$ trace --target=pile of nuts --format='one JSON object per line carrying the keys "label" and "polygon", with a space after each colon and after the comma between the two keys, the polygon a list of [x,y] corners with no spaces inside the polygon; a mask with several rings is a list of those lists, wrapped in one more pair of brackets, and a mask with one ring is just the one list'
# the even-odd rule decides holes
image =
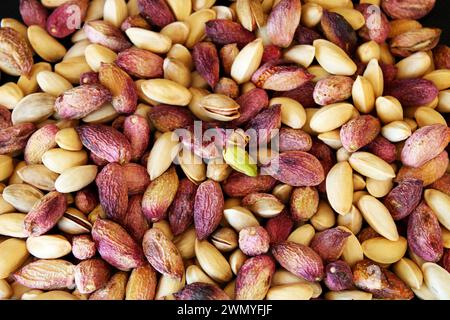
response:
{"label": "pile of nuts", "polygon": [[[418,20],[433,10],[435,0],[270,0],[123,0],[20,0],[21,21],[3,17],[0,30],[0,71],[19,78],[0,87],[0,299],[46,300],[51,299],[254,299],[450,299],[450,169],[449,165],[450,47],[438,44],[441,30],[422,26]],[[69,50],[61,44],[61,39],[72,39]]]}

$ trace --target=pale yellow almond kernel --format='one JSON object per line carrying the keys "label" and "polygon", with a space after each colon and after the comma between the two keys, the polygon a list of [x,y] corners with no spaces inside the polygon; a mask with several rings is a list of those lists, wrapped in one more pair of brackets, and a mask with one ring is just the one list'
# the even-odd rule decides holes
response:
{"label": "pale yellow almond kernel", "polygon": [[89,4],[86,14],[85,20],[86,22],[96,20],[100,20],[103,18],[103,14],[105,2],[107,0],[92,0]]}
{"label": "pale yellow almond kernel", "polygon": [[15,107],[11,114],[11,120],[13,124],[27,123],[28,122],[34,123],[38,123],[45,120],[51,116],[54,112],[54,106],[56,98],[50,94],[39,92],[40,93],[35,93],[25,96]]}
{"label": "pale yellow almond kernel", "polygon": [[422,300],[438,300],[438,299],[435,294],[431,291],[425,283],[423,283],[420,287],[419,289],[412,287],[411,288],[413,291],[416,297]]}
{"label": "pale yellow almond kernel", "polygon": [[181,234],[175,237],[173,241],[177,248],[184,260],[185,259],[190,259],[194,257],[195,255],[194,249],[195,241],[196,237],[195,228],[191,227],[192,228],[189,228]]}
{"label": "pale yellow almond kernel", "polygon": [[15,108],[15,107],[24,96],[23,92],[17,84],[12,82],[8,82],[1,86],[0,87],[0,105],[2,105],[11,110]]}
{"label": "pale yellow almond kernel", "polygon": [[194,67],[192,56],[189,50],[184,46],[180,44],[174,44],[170,50],[167,54],[167,58],[173,58],[184,63],[189,70],[192,70]]}
{"label": "pale yellow almond kernel", "polygon": [[45,7],[50,8],[55,8],[67,2],[67,0],[41,0],[42,3]]}
{"label": "pale yellow almond kernel", "polygon": [[352,169],[348,162],[339,162],[332,167],[329,172],[326,178],[326,191],[328,200],[333,209],[337,212],[342,215],[346,214],[351,211],[353,196],[353,182]]}
{"label": "pale yellow almond kernel", "polygon": [[364,190],[366,186],[366,183],[364,179],[361,175],[354,173],[353,174],[353,180],[354,190],[357,191]]}
{"label": "pale yellow almond kernel", "polygon": [[235,292],[236,280],[231,280],[233,281],[228,282],[226,286],[223,289],[223,290],[228,296],[231,300],[234,300],[235,298]]}
{"label": "pale yellow almond kernel", "polygon": [[166,220],[160,220],[160,221],[153,223],[153,228],[156,228],[162,231],[167,238],[171,241],[172,241],[174,237],[172,232],[168,221]]}
{"label": "pale yellow almond kernel", "polygon": [[408,31],[411,31],[421,29],[422,27],[421,23],[415,20],[409,19],[397,19],[390,21],[390,23],[389,38],[393,38]]}
{"label": "pale yellow almond kernel", "polygon": [[51,65],[49,63],[45,62],[40,62],[33,65],[30,75],[26,76],[27,75],[22,75],[17,82],[17,84],[21,89],[24,95],[27,95],[38,92],[39,86],[37,80],[37,75],[42,71],[51,71],[52,69]]}
{"label": "pale yellow almond kernel", "polygon": [[381,67],[380,67],[377,59],[371,59],[368,64],[364,72],[363,77],[368,80],[371,84],[374,91],[374,94],[376,98],[381,96],[383,92],[384,88],[384,82],[383,73]]}
{"label": "pale yellow almond kernel", "polygon": [[337,7],[330,10],[328,11],[333,12],[339,14],[344,17],[345,20],[351,25],[354,30],[357,30],[364,26],[365,22],[364,15],[363,17],[362,13],[357,10],[351,8],[341,7]]}
{"label": "pale yellow almond kernel", "polygon": [[308,246],[312,240],[315,234],[315,230],[313,226],[310,224],[305,224],[301,226],[292,231],[287,240],[288,241],[290,241]]}
{"label": "pale yellow almond kernel", "polygon": [[83,28],[74,33],[71,38],[72,43],[74,43],[88,39],[86,34]]}
{"label": "pale yellow almond kernel", "polygon": [[234,229],[238,232],[247,227],[254,227],[259,226],[259,222],[252,213],[251,211],[243,207],[238,206],[234,206],[229,208],[224,209],[224,217],[227,223]]}
{"label": "pale yellow almond kernel", "polygon": [[340,127],[348,121],[352,117],[354,107],[348,103],[335,103],[320,108],[311,118],[309,123],[311,128],[315,131],[321,133],[331,131]]}
{"label": "pale yellow almond kernel", "polygon": [[57,173],[61,173],[65,170],[73,167],[87,164],[88,159],[86,151],[83,150],[79,151],[70,151],[59,148],[56,148],[46,151],[42,157],[42,161],[45,166],[52,171]]}
{"label": "pale yellow almond kernel", "polygon": [[303,5],[302,4],[301,25],[302,25],[306,26],[304,27],[312,28],[319,24],[323,14],[323,8],[319,5],[315,3],[309,2]]}
{"label": "pale yellow almond kernel", "polygon": [[79,300],[76,296],[68,292],[59,290],[55,290],[53,291],[48,291],[38,295],[35,299],[36,300]]}
{"label": "pale yellow almond kernel", "polygon": [[106,0],[104,5],[103,18],[106,22],[107,21],[111,23],[115,26],[119,28],[124,20],[127,18],[128,14],[128,9],[125,0]]}
{"label": "pale yellow almond kernel", "polygon": [[350,159],[351,152],[347,151],[343,146],[336,151],[336,158],[337,162],[348,161],[349,157]]}
{"label": "pale yellow almond kernel", "polygon": [[59,147],[66,150],[73,151],[78,151],[82,150],[83,146],[80,139],[78,134],[74,128],[64,128],[66,129],[59,130],[55,136],[55,140]]}
{"label": "pale yellow almond kernel", "polygon": [[7,155],[0,155],[0,181],[2,181],[10,177],[14,170],[14,166],[12,157]]}
{"label": "pale yellow almond kernel", "polygon": [[390,179],[395,177],[395,173],[391,166],[387,162],[375,155],[367,152],[359,151],[352,154],[349,159],[349,162],[352,168],[362,175],[368,177],[378,180],[383,180]]}
{"label": "pale yellow almond kernel", "polygon": [[391,122],[387,124],[381,128],[381,134],[389,141],[394,143],[406,140],[411,134],[412,134],[411,129],[408,124],[404,121],[400,121],[396,120]]}
{"label": "pale yellow almond kernel", "polygon": [[396,64],[397,70],[396,79],[407,79],[420,77],[425,74],[429,67],[430,67],[431,61],[430,57],[424,52],[417,52],[401,60]]}
{"label": "pale yellow almond kernel", "polygon": [[209,84],[208,83],[198,72],[199,71],[193,71],[191,74],[191,86],[192,88],[207,89],[209,88]]}
{"label": "pale yellow almond kernel", "polygon": [[247,257],[240,249],[236,249],[230,256],[228,261],[233,272],[233,274],[237,275],[240,269],[247,259]]}
{"label": "pale yellow almond kernel", "polygon": [[217,285],[209,276],[205,274],[205,273],[199,266],[195,265],[190,265],[190,266],[186,268],[186,283],[189,284],[195,283],[197,282],[208,283],[213,285]]}
{"label": "pale yellow almond kernel", "polygon": [[17,171],[17,173],[24,182],[29,184],[41,190],[51,191],[55,189],[55,181],[58,177],[58,174],[51,171],[41,164],[32,164],[24,167]]}
{"label": "pale yellow almond kernel", "polygon": [[160,279],[159,280],[155,296],[155,300],[174,300],[173,294],[179,291],[183,288],[185,287],[186,282],[185,278],[185,274],[183,274],[183,278],[181,281],[177,279],[175,279],[165,275],[162,275]]}
{"label": "pale yellow almond kernel", "polygon": [[172,132],[165,132],[156,140],[151,150],[149,157],[148,156],[147,169],[151,180],[155,179],[165,172],[168,169],[179,152],[181,146],[179,142],[178,136]]}
{"label": "pale yellow almond kernel", "polygon": [[193,13],[188,17],[184,20],[189,26],[190,32],[188,37],[185,43],[186,47],[190,49],[198,42],[204,39],[206,35],[205,30],[205,23],[210,20],[215,19],[216,15],[215,11],[211,9],[202,9]]}
{"label": "pale yellow almond kernel", "polygon": [[444,248],[449,249],[450,247],[450,230],[442,226],[441,227],[442,239]]}
{"label": "pale yellow almond kernel", "polygon": [[29,237],[26,242],[26,246],[28,251],[34,256],[41,259],[57,259],[63,257],[71,252],[72,247],[69,241],[64,237],[60,235],[44,235],[36,237]]}
{"label": "pale yellow almond kernel", "polygon": [[397,276],[408,285],[411,289],[420,289],[423,283],[423,275],[421,270],[411,259],[404,257],[398,261],[394,264],[392,269]]}
{"label": "pale yellow almond kernel", "polygon": [[306,120],[305,124],[302,128],[302,130],[309,134],[317,134],[317,132],[311,128],[310,123],[313,116],[316,112],[320,110],[319,108],[305,108],[306,116]]}
{"label": "pale yellow almond kernel", "polygon": [[342,143],[340,139],[340,129],[336,129],[331,131],[319,134],[317,138],[326,144],[330,147],[334,149],[338,149],[342,147]]}
{"label": "pale yellow almond kernel", "polygon": [[1,279],[0,282],[0,300],[4,300],[8,299],[12,296],[13,292],[13,291],[11,287],[7,281],[3,279]]}
{"label": "pale yellow almond kernel", "polygon": [[26,246],[26,242],[23,240],[11,238],[1,243],[0,244],[0,279],[4,279],[8,277],[20,267],[26,260],[29,256]]}
{"label": "pale yellow almond kernel", "polygon": [[306,0],[306,3],[314,3],[318,5],[319,5],[325,9],[331,9],[339,7],[350,7],[351,5],[351,1],[349,0]]}
{"label": "pale yellow almond kernel", "polygon": [[54,72],[50,71],[42,71],[37,74],[36,80],[39,86],[43,92],[50,94],[56,97],[64,93],[64,92],[73,88],[72,84],[62,76]]}
{"label": "pale yellow almond kernel", "polygon": [[362,246],[365,256],[374,261],[383,264],[390,264],[394,263],[398,261],[405,255],[407,248],[407,241],[405,237],[401,237],[396,241],[391,241],[386,239],[382,237],[377,237],[366,240],[362,244]]}
{"label": "pale yellow almond kernel", "polygon": [[165,35],[171,39],[173,44],[184,44],[189,34],[189,26],[186,22],[176,21],[164,27],[160,32]]}
{"label": "pale yellow almond kernel", "polygon": [[192,79],[191,78],[191,73],[189,68],[181,61],[174,58],[165,58],[163,64],[164,78],[176,82],[185,87],[190,87]]}
{"label": "pale yellow almond kernel", "polygon": [[133,27],[126,30],[126,33],[132,43],[138,48],[148,50],[155,53],[160,54],[167,53],[170,49],[172,45],[172,40],[167,36],[163,34],[141,28]]}
{"label": "pale yellow almond kernel", "polygon": [[315,53],[315,47],[311,45],[295,45],[284,51],[283,56],[284,59],[288,61],[296,63],[306,68],[310,66],[314,59]]}
{"label": "pale yellow almond kernel", "polygon": [[15,184],[19,184],[23,183],[23,181],[19,176],[17,172],[22,168],[26,166],[28,164],[24,161],[19,161],[21,162],[17,163],[14,169],[13,174],[9,177],[8,181],[8,185]]}
{"label": "pale yellow almond kernel", "polygon": [[393,183],[392,179],[380,180],[376,180],[371,178],[367,178],[366,181],[366,187],[370,195],[375,196],[373,197],[380,198],[386,196],[390,191],[393,187]]}
{"label": "pale yellow almond kernel", "polygon": [[27,235],[24,229],[24,220],[27,215],[20,213],[5,213],[0,216],[0,235],[17,238],[26,238]]}
{"label": "pale yellow almond kernel", "polygon": [[322,39],[318,39],[313,42],[315,49],[315,56],[320,65],[328,72],[335,75],[345,75],[349,76],[354,74],[356,72],[357,66],[346,53],[346,52],[332,42]]}
{"label": "pale yellow almond kernel", "polygon": [[359,112],[364,113],[370,113],[373,109],[375,105],[375,94],[371,82],[362,76],[358,76],[354,82],[352,88],[352,96],[354,105]]}
{"label": "pale yellow almond kernel", "polygon": [[233,20],[236,15],[235,11],[232,8],[224,6],[214,6],[210,8],[215,11],[216,15],[216,19],[220,19]]}
{"label": "pale yellow almond kernel", "polygon": [[357,208],[353,205],[352,206],[351,211],[343,215],[338,215],[337,220],[337,225],[346,227],[347,228],[354,234],[358,234],[361,229],[363,220],[363,218],[361,214]]}
{"label": "pale yellow almond kernel", "polygon": [[328,203],[322,200],[319,204],[317,211],[314,215],[310,220],[310,222],[314,227],[317,231],[322,231],[331,228],[335,223],[336,219],[335,214],[332,209]]}
{"label": "pale yellow almond kernel", "polygon": [[70,47],[63,59],[63,61],[68,59],[77,57],[84,56],[86,47],[90,45],[91,43],[88,39],[81,41],[77,42]]}
{"label": "pale yellow almond kernel", "polygon": [[222,282],[227,282],[231,280],[233,274],[230,266],[228,262],[218,249],[217,249],[211,244],[205,240],[201,241],[196,239],[195,244],[195,249],[196,257],[201,267],[205,273],[215,281]]}
{"label": "pale yellow almond kernel", "polygon": [[44,293],[44,291],[38,289],[34,289],[29,291],[28,291],[23,294],[21,298],[21,300],[27,300],[25,301],[32,300],[36,300],[38,296]]}
{"label": "pale yellow almond kernel", "polygon": [[179,0],[166,0],[167,3],[171,9],[175,16],[178,21],[183,21],[187,18],[188,18],[191,13],[192,9],[192,1],[186,0],[181,1]]}
{"label": "pale yellow almond kernel", "polygon": [[11,213],[15,211],[15,209],[11,204],[4,200],[3,195],[0,194],[0,215],[7,213]]}
{"label": "pale yellow almond kernel", "polygon": [[431,50],[428,50],[424,52],[429,56],[431,62],[429,67],[424,74],[428,74],[435,70],[436,68],[435,69],[434,57],[433,52]]}
{"label": "pale yellow almond kernel", "polygon": [[245,46],[239,53],[236,57],[232,65],[231,70],[231,77],[239,84],[241,84],[249,81],[254,73],[260,65],[264,49],[263,46],[262,40],[258,38]]}
{"label": "pale yellow almond kernel", "polygon": [[450,196],[438,190],[432,189],[427,189],[424,193],[424,199],[427,204],[433,211],[441,224],[450,231]]}
{"label": "pale yellow almond kernel", "polygon": [[395,97],[389,96],[381,96],[376,99],[376,109],[378,118],[383,122],[381,123],[387,124],[394,121],[398,121],[403,119],[403,109],[399,101]]}
{"label": "pale yellow almond kernel", "polygon": [[165,79],[149,79],[151,80],[146,80],[141,84],[143,93],[149,98],[160,103],[171,104],[173,105],[184,106],[188,105],[192,97],[191,93],[188,89],[177,83],[173,81]]}
{"label": "pale yellow almond kernel", "polygon": [[359,46],[356,51],[357,56],[361,62],[366,63],[373,59],[380,60],[380,54],[381,56],[379,44],[372,40],[364,43]]}
{"label": "pale yellow almond kernel", "polygon": [[105,123],[109,122],[116,118],[118,115],[117,111],[114,108],[110,102],[104,104],[101,108],[91,113],[82,119],[84,121],[82,122],[90,123],[94,124]]}
{"label": "pale yellow almond kernel", "polygon": [[296,283],[292,284],[287,284],[283,285],[273,286],[268,290],[266,297],[267,300],[310,300],[313,295],[313,288],[309,284],[303,283]]}
{"label": "pale yellow almond kernel", "polygon": [[438,69],[440,70],[435,70],[425,75],[423,78],[432,81],[439,90],[444,90],[449,88],[450,86],[450,70],[448,69]]}
{"label": "pale yellow almond kernel", "polygon": [[378,233],[382,236],[389,240],[393,241],[397,241],[399,237],[396,225],[391,215],[386,207],[379,200],[372,196],[368,195],[364,195],[358,201],[357,205],[364,218],[369,225]]}
{"label": "pale yellow almond kernel", "polygon": [[79,84],[80,76],[84,73],[93,71],[87,63],[84,55],[76,57],[67,59],[55,65],[54,71],[66,79],[73,84]]}
{"label": "pale yellow almond kernel", "polygon": [[321,285],[317,282],[311,282],[307,281],[302,278],[299,277],[284,269],[280,269],[276,270],[272,278],[271,286],[285,285],[292,284],[305,284],[309,285],[313,289],[313,293],[312,298],[316,298],[320,296],[322,293],[322,289]]}
{"label": "pale yellow almond kernel", "polygon": [[339,226],[337,227],[352,234],[348,237],[343,250],[341,257],[344,261],[348,263],[351,267],[357,262],[364,259],[364,255],[362,247],[358,239],[352,232],[352,231],[344,226]]}
{"label": "pale yellow almond kernel", "polygon": [[309,73],[315,76],[314,77],[311,81],[313,82],[317,82],[331,75],[323,68],[319,65],[313,65],[309,67],[307,69],[308,73]]}
{"label": "pale yellow almond kernel", "polygon": [[40,57],[46,61],[51,62],[57,62],[63,58],[67,51],[64,46],[51,36],[41,27],[37,25],[33,25],[28,28],[27,34],[31,44],[34,50]]}
{"label": "pale yellow almond kernel", "polygon": [[450,111],[450,90],[444,90],[439,93],[438,100],[438,104],[436,109],[438,112],[445,113],[449,113]]}
{"label": "pale yellow almond kernel", "polygon": [[450,300],[450,273],[446,270],[437,264],[431,262],[427,262],[422,265],[422,269],[424,278],[424,282],[433,294],[440,300]]}
{"label": "pale yellow almond kernel", "polygon": [[422,266],[426,261],[420,257],[416,254],[415,254],[413,250],[412,251],[410,247],[408,249],[408,254],[409,258],[415,262],[419,267],[423,267]]}
{"label": "pale yellow almond kernel", "polygon": [[98,44],[92,44],[87,46],[85,50],[85,57],[87,63],[93,71],[98,72],[100,69],[102,63],[113,63],[117,58],[117,54],[113,51],[105,47]]}
{"label": "pale yellow almond kernel", "polygon": [[414,117],[419,127],[422,127],[435,124],[441,124],[445,125],[447,124],[445,118],[437,111],[431,108],[427,107],[418,107],[414,114]]}
{"label": "pale yellow almond kernel", "polygon": [[372,300],[372,294],[367,292],[356,290],[344,290],[342,291],[331,291],[327,292],[324,296],[326,300]]}
{"label": "pale yellow almond kernel", "polygon": [[302,105],[297,101],[290,98],[282,97],[278,97],[276,98],[272,98],[269,102],[269,106],[277,105],[277,104],[281,105],[281,121],[283,124],[295,129],[301,129],[306,121],[306,113]]}
{"label": "pale yellow almond kernel", "polygon": [[[130,16],[132,16],[140,14],[140,10],[138,4],[138,0],[130,0],[127,2],[128,12]],[[169,2],[168,0],[167,2]]]}
{"label": "pale yellow almond kernel", "polygon": [[391,53],[389,47],[387,43],[381,43],[380,45],[379,43],[380,49],[380,61],[385,64],[395,64],[395,59]]}
{"label": "pale yellow almond kernel", "polygon": [[95,180],[98,170],[96,165],[86,165],[84,166],[78,166],[66,169],[61,174],[55,181],[55,187],[58,192],[65,193],[76,192],[87,186]]}

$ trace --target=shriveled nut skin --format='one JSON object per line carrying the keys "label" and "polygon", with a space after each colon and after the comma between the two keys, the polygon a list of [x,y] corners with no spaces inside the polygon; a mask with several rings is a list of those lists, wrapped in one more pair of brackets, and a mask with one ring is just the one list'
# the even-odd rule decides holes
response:
{"label": "shriveled nut skin", "polygon": [[195,45],[193,49],[192,56],[194,64],[196,69],[199,73],[206,81],[213,89],[219,81],[219,74],[220,64],[217,50],[214,44],[210,42],[200,42]]}
{"label": "shriveled nut skin", "polygon": [[339,291],[352,289],[354,287],[353,282],[353,276],[352,271],[349,265],[345,262],[341,260],[337,260],[326,265],[324,283],[330,290],[335,291]]}
{"label": "shriveled nut skin", "polygon": [[381,129],[381,125],[379,120],[373,116],[367,115],[363,115],[351,120],[341,127],[340,134],[340,138],[343,146],[346,150],[350,152],[354,152],[365,146],[374,140],[378,135]]}
{"label": "shriveled nut skin", "polygon": [[437,218],[433,211],[425,203],[421,203],[410,215],[408,221],[407,234],[408,244],[415,254],[427,261],[436,262],[440,260],[443,254],[443,245],[441,229]]}
{"label": "shriveled nut skin", "polygon": [[75,279],[75,283],[79,292],[83,294],[91,293],[104,286],[108,281],[111,275],[110,267],[106,262],[101,259],[95,258],[97,259],[91,259],[80,262],[75,268],[74,275]]}
{"label": "shriveled nut skin", "polygon": [[265,108],[249,121],[247,125],[247,129],[253,137],[257,141],[259,145],[266,144],[273,138],[276,133],[276,129],[279,129],[281,126],[281,105],[274,105],[267,108]]}
{"label": "shriveled nut skin", "polygon": [[312,139],[310,135],[300,129],[286,128],[284,127],[280,129],[279,136],[279,146],[280,152],[291,151],[309,151],[312,146]]}
{"label": "shriveled nut skin", "polygon": [[319,193],[315,187],[299,187],[294,189],[291,195],[290,204],[290,214],[293,220],[297,222],[309,220],[317,211],[319,203]]}
{"label": "shriveled nut skin", "polygon": [[98,199],[96,194],[95,191],[88,187],[76,192],[74,202],[76,207],[82,212],[86,214],[90,213],[96,207],[98,203]]}
{"label": "shriveled nut skin", "polygon": [[131,146],[131,157],[133,161],[140,159],[146,150],[149,144],[150,134],[150,127],[147,120],[143,117],[139,115],[133,115],[126,117],[123,126],[123,132],[129,141]]}
{"label": "shriveled nut skin", "polygon": [[224,45],[236,43],[239,47],[243,47],[247,44],[255,39],[255,35],[251,32],[245,29],[241,24],[234,22],[230,20],[222,19],[215,19],[206,21],[205,26],[206,35],[215,43],[219,45]]}
{"label": "shriveled nut skin", "polygon": [[422,193],[423,186],[423,182],[420,180],[413,179],[409,179],[400,182],[396,187],[391,190],[384,200],[384,204],[391,214],[394,220],[400,220],[408,216],[417,206],[420,202]]}
{"label": "shriveled nut skin", "polygon": [[273,178],[271,176],[259,175],[255,177],[249,177],[242,173],[237,172],[233,172],[226,180],[223,185],[223,189],[226,194],[231,197],[243,197],[251,193],[256,192],[269,192],[276,185],[277,181]]}
{"label": "shriveled nut skin", "polygon": [[275,264],[272,258],[266,255],[261,255],[247,259],[238,272],[236,280],[235,297],[238,300],[263,300],[269,289],[273,274],[275,273]]}
{"label": "shriveled nut skin", "polygon": [[74,257],[80,260],[84,260],[89,259],[95,256],[97,250],[95,244],[95,243],[90,235],[77,235],[72,238],[72,253]]}
{"label": "shriveled nut skin", "polygon": [[278,243],[281,242],[286,241],[293,227],[294,223],[288,214],[286,210],[283,210],[280,214],[275,217],[268,220],[265,226],[265,228],[269,236],[270,240],[270,244]]}
{"label": "shriveled nut skin", "polygon": [[11,117],[11,112],[5,107],[1,105],[0,106],[0,129],[4,129],[9,127],[12,126]]}
{"label": "shriveled nut skin", "polygon": [[365,146],[364,150],[365,149],[371,153],[372,153],[387,162],[390,163],[394,162],[397,158],[397,150],[394,144],[389,141],[385,138],[383,136],[379,135],[379,136],[375,138],[372,142]]}
{"label": "shriveled nut skin", "polygon": [[1,56],[0,65],[0,69],[4,72],[15,76],[19,76],[23,75],[27,76],[30,74],[33,64],[33,57],[32,52],[25,38],[17,31],[9,27],[0,28],[0,58]]}
{"label": "shriveled nut skin", "polygon": [[367,259],[357,262],[353,268],[353,277],[355,286],[365,291],[371,292],[375,298],[395,300],[411,300],[414,296],[412,290],[392,272]]}
{"label": "shriveled nut skin", "polygon": [[200,241],[206,239],[218,226],[223,216],[224,200],[222,191],[220,185],[216,182],[212,180],[208,180],[199,185],[196,192],[194,204],[194,221],[197,237]]}
{"label": "shriveled nut skin", "polygon": [[450,174],[444,174],[444,175],[433,183],[430,187],[430,188],[438,190],[448,195],[450,195]]}
{"label": "shriveled nut skin", "polygon": [[258,114],[263,108],[267,107],[269,102],[267,93],[263,90],[259,88],[255,88],[240,96],[236,101],[240,106],[240,117],[236,119],[231,122],[232,125],[239,126],[244,125]]}
{"label": "shriveled nut skin", "polygon": [[126,286],[128,278],[128,274],[124,272],[118,272],[112,276],[105,286],[99,289],[93,293],[89,296],[89,300],[123,300],[125,296]]}
{"label": "shriveled nut skin", "polygon": [[346,21],[344,17],[339,14],[325,10],[324,11],[320,23],[321,28],[326,38],[337,45],[345,51],[349,53],[352,53],[356,47],[357,40],[357,36],[351,25]]}
{"label": "shriveled nut skin", "polygon": [[173,233],[176,236],[186,231],[189,226],[193,223],[194,219],[194,203],[195,197],[197,190],[197,185],[196,185],[188,179],[186,178],[181,180],[174,200],[169,209],[168,214],[170,226]]}
{"label": "shriveled nut skin", "polygon": [[23,150],[27,143],[28,138],[36,129],[34,124],[30,123],[22,123],[0,130],[0,154],[5,154],[12,153]]}
{"label": "shriveled nut skin", "polygon": [[141,246],[128,234],[124,228],[112,221],[104,219],[99,219],[95,221],[92,230],[92,236],[96,244],[97,249],[102,258],[117,269],[126,271],[144,264],[145,260]]}
{"label": "shriveled nut skin", "polygon": [[283,97],[287,97],[295,100],[302,104],[303,107],[308,108],[312,108],[317,106],[313,96],[314,91],[315,87],[316,84],[312,81],[308,81],[300,86],[291,90],[278,93]]}
{"label": "shriveled nut skin", "polygon": [[450,48],[446,45],[441,44],[441,45],[436,46],[434,50],[433,51],[434,61],[436,69],[450,69]]}
{"label": "shriveled nut skin", "polygon": [[194,123],[194,117],[192,113],[188,110],[186,108],[175,106],[161,104],[153,107],[152,108],[149,113],[149,118],[153,125],[158,131],[165,132],[174,131],[174,130],[190,126]]}
{"label": "shriveled nut skin", "polygon": [[43,28],[46,28],[46,23],[48,15],[47,9],[43,6],[41,2],[37,0],[20,0],[19,8],[22,19],[27,26],[38,25]]}
{"label": "shriveled nut skin", "polygon": [[143,194],[150,183],[150,178],[148,174],[147,170],[144,166],[134,163],[128,163],[123,166],[123,169],[126,181],[128,191],[128,195]]}
{"label": "shriveled nut skin", "polygon": [[142,204],[142,195],[134,195],[129,198],[128,203],[128,207],[124,218],[122,222],[123,226],[129,233],[137,242],[141,242],[145,233],[149,229],[149,225],[142,211],[141,202]]}
{"label": "shriveled nut skin", "polygon": [[351,96],[353,82],[354,82],[352,78],[345,76],[330,76],[318,81],[315,86],[313,94],[314,100],[317,104],[322,105],[326,105],[346,100]]}
{"label": "shriveled nut skin", "polygon": [[137,2],[140,14],[148,20],[151,24],[156,26],[162,28],[171,23],[175,21],[175,17],[167,4],[165,0],[138,0]]}
{"label": "shriveled nut skin", "polygon": [[134,269],[131,273],[126,287],[126,300],[153,300],[155,296],[157,283],[157,273],[149,264],[145,264],[145,265]]}
{"label": "shriveled nut skin", "polygon": [[[314,138],[312,148],[308,151],[317,158],[321,164],[324,171],[324,175],[325,177],[336,162],[336,155],[332,152],[331,148],[321,141]],[[318,190],[321,192],[326,192],[325,178],[318,186]]]}
{"label": "shriveled nut skin", "polygon": [[276,45],[284,48],[289,46],[293,40],[296,29],[300,22],[301,10],[301,2],[294,0],[280,0],[273,8],[267,20],[267,33],[272,43]]}
{"label": "shriveled nut skin", "polygon": [[119,53],[115,62],[118,66],[124,70],[129,74],[136,77],[141,78],[149,79],[150,78],[158,78],[163,76],[163,59],[159,56],[147,50],[146,50],[133,47],[122,51]]}
{"label": "shriveled nut skin", "polygon": [[320,281],[324,275],[324,268],[321,257],[312,249],[304,245],[288,241],[286,241],[272,246],[271,251],[274,257],[281,265],[283,267],[292,273],[309,281]]}
{"label": "shriveled nut skin", "polygon": [[310,245],[313,250],[319,254],[324,261],[332,262],[337,260],[341,255],[344,249],[347,238],[352,234],[339,228],[333,228],[317,233],[314,237]]}
{"label": "shriveled nut skin", "polygon": [[174,294],[175,299],[180,300],[230,300],[229,296],[221,289],[217,286],[212,284],[199,282],[194,282],[196,283],[189,284],[182,289],[178,292]]}
{"label": "shriveled nut skin", "polygon": [[255,256],[266,253],[269,249],[270,238],[266,230],[263,227],[259,226],[257,227],[249,227],[242,229],[239,233],[239,247],[243,253],[249,256]]}
{"label": "shriveled nut skin", "polygon": [[413,78],[415,79],[409,79],[395,80],[390,82],[385,90],[384,94],[387,95],[392,96],[398,99],[403,107],[415,107],[427,104],[434,100],[437,96],[439,91],[433,83],[429,80],[423,79]]}

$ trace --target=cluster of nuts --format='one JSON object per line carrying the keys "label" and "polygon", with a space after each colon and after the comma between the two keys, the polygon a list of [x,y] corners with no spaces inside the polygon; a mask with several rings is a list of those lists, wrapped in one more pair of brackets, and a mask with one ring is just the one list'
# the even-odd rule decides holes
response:
{"label": "cluster of nuts", "polygon": [[[331,299],[450,299],[450,184],[448,115],[450,111],[450,47],[438,44],[441,30],[422,26],[418,20],[433,10],[435,0],[320,0],[239,0],[222,2],[210,0],[20,0],[22,21],[3,17],[0,30],[0,71],[19,78],[0,87],[0,299],[146,299]],[[71,37],[72,47],[68,50],[59,41]]]}

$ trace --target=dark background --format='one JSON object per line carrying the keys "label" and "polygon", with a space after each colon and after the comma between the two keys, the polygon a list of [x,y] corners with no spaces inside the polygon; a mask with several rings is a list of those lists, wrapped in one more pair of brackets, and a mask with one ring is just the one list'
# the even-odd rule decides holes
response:
{"label": "dark background", "polygon": [[[419,21],[425,26],[430,27],[435,27],[439,28],[443,31],[441,35],[440,42],[445,44],[450,45],[450,0],[437,0],[434,8],[430,14]],[[7,17],[15,18],[21,21],[19,10],[19,0],[0,0],[0,19]],[[16,79],[5,74],[2,74],[1,84],[9,81],[16,81]],[[216,4],[229,5],[230,0],[218,0]],[[70,41],[67,40],[62,42],[70,47]],[[359,0],[354,0],[353,3],[359,3]]]}

